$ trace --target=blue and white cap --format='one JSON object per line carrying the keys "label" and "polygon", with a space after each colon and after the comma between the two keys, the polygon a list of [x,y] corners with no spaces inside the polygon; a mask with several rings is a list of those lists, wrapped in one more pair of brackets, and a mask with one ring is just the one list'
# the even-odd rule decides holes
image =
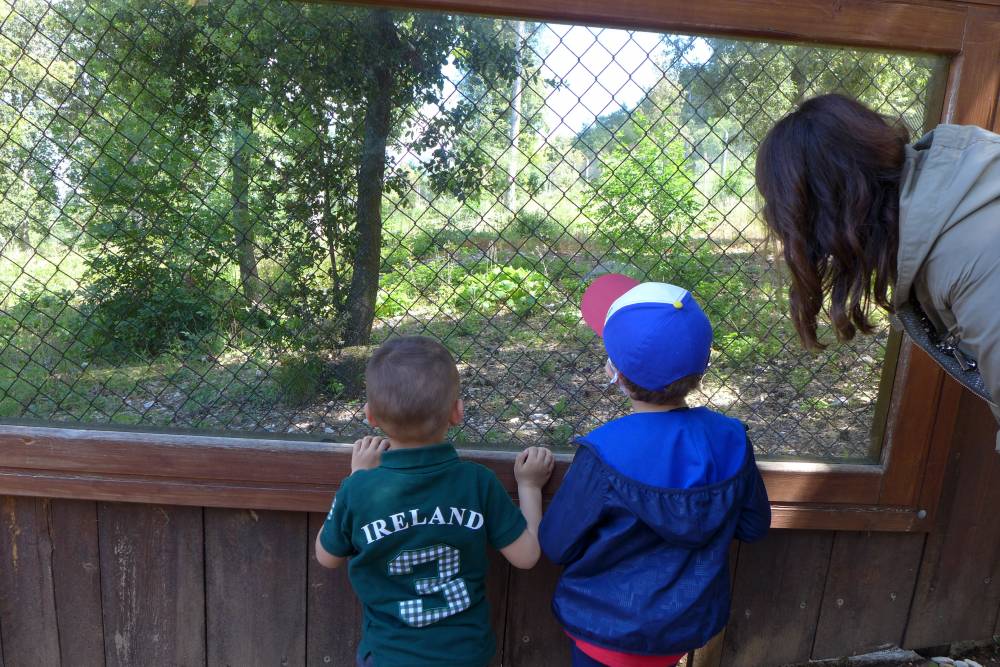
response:
{"label": "blue and white cap", "polygon": [[633,383],[651,391],[657,391],[684,377],[703,374],[708,366],[713,336],[711,324],[699,304],[687,290],[671,284],[647,282],[636,285],[614,300],[607,312],[603,328],[603,336],[607,354],[617,369]]}

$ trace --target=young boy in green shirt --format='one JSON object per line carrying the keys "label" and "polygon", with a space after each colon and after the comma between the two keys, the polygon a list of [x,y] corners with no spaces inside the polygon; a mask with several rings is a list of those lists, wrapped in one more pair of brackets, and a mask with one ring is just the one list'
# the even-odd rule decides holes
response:
{"label": "young boy in green shirt", "polygon": [[499,550],[516,568],[532,568],[540,556],[537,534],[542,512],[541,489],[552,473],[553,456],[546,448],[530,447],[516,458],[514,470],[521,507],[519,512],[492,471],[480,465],[459,460],[452,445],[443,441],[449,428],[462,422],[464,407],[459,395],[459,374],[450,353],[439,343],[423,336],[392,338],[373,353],[366,370],[367,398],[365,413],[369,423],[382,429],[389,438],[368,436],[355,443],[352,455],[352,473],[342,484],[316,541],[316,557],[324,567],[337,568],[349,558],[349,578],[365,610],[358,665],[380,667],[436,666],[483,667],[494,657],[495,645],[485,593],[488,543]]}

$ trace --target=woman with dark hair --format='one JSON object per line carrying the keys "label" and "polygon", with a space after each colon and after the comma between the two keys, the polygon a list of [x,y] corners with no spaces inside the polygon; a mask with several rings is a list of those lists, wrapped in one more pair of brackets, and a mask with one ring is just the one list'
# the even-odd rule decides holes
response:
{"label": "woman with dark hair", "polygon": [[824,347],[817,338],[817,316],[825,308],[839,341],[874,330],[869,317],[874,306],[889,312],[924,311],[932,336],[942,339],[964,369],[978,363],[985,396],[992,395],[992,408],[1000,421],[1000,270],[1000,136],[974,126],[941,125],[911,145],[905,128],[850,98],[834,94],[808,99],[771,129],[759,147],[756,165],[757,186],[764,199],[763,217],[772,232],[781,240],[791,276],[790,297],[791,318],[806,348]]}

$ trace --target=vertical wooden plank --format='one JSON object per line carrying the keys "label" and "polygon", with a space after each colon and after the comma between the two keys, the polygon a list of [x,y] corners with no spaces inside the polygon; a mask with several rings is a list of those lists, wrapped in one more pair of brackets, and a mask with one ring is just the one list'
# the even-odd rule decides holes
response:
{"label": "vertical wooden plank", "polygon": [[[721,665],[724,651],[726,628],[719,632],[703,647],[697,649],[688,660],[694,667],[717,667]],[[735,575],[738,563],[739,553],[741,543],[734,540],[730,546],[728,558],[730,571],[730,586],[731,592],[735,582]]]}
{"label": "vertical wooden plank", "polygon": [[921,526],[933,526],[935,521],[944,481],[948,468],[950,453],[963,391],[961,385],[947,377],[943,383],[939,400],[936,407],[937,414],[934,425],[930,450],[924,467],[924,471],[917,508],[926,512]]}
{"label": "vertical wooden plank", "polygon": [[833,541],[833,533],[812,531],[773,531],[761,542],[741,545],[737,568],[730,622],[725,635],[722,665],[729,667],[755,667],[807,661],[811,653]]}
{"label": "vertical wooden plank", "polygon": [[504,655],[508,607],[509,601],[508,590],[511,567],[506,559],[497,550],[489,549],[489,568],[486,581],[487,597],[491,613],[491,622],[497,644],[496,653],[490,667],[499,667],[504,664]]}
{"label": "vertical wooden plank", "polygon": [[551,602],[560,569],[543,556],[538,565],[530,570],[511,569],[510,574],[507,626],[504,642],[504,664],[528,667],[532,666],[569,665],[569,641],[551,611]]}
{"label": "vertical wooden plank", "polygon": [[1000,88],[1000,13],[994,8],[970,7],[968,11],[962,53],[955,58],[952,70],[952,83],[946,99],[944,115],[945,122],[960,124],[974,124],[986,128],[993,127]]}
{"label": "vertical wooden plank", "polygon": [[60,652],[63,664],[74,665],[103,666],[105,662],[97,509],[96,502],[53,499],[49,504],[50,529],[54,548],[52,562]]}
{"label": "vertical wooden plank", "polygon": [[835,534],[834,543],[812,655],[813,659],[835,658],[866,653],[887,645],[897,645],[901,642],[906,624],[926,535],[920,534],[873,533],[844,532]]}
{"label": "vertical wooden plank", "polygon": [[307,575],[308,579],[307,620],[307,665],[329,665],[333,667],[354,667],[357,648],[361,638],[362,612],[361,606],[350,584],[346,566],[333,570],[324,568],[316,561],[314,553],[314,541],[326,516],[318,513],[310,515],[307,539],[308,559]]}
{"label": "vertical wooden plank", "polygon": [[1000,457],[994,451],[996,424],[986,403],[964,391],[960,401],[949,466],[934,527],[927,539],[903,646],[917,648],[964,640],[987,639],[993,635],[1000,603],[1000,514],[995,510],[1000,504]]}
{"label": "vertical wooden plank", "polygon": [[309,515],[302,513],[207,508],[205,514],[206,575],[208,665],[305,665],[307,532]]}
{"label": "vertical wooden plank", "polygon": [[60,665],[59,639],[52,571],[52,545],[48,522],[48,501],[40,498],[4,496],[0,502],[0,617],[3,632],[5,665]]}
{"label": "vertical wooden plank", "polygon": [[308,579],[307,620],[307,665],[330,665],[334,667],[354,667],[357,648],[361,638],[362,612],[361,606],[350,584],[346,566],[333,570],[324,568],[316,561],[314,553],[314,541],[325,519],[324,514],[310,514],[307,539],[308,559],[307,575]]}
{"label": "vertical wooden plank", "polygon": [[101,503],[98,509],[102,599],[107,663],[112,666],[155,665],[203,665],[205,661],[205,613],[203,530],[202,508],[115,503]]}
{"label": "vertical wooden plank", "polygon": [[903,341],[900,352],[890,412],[893,416],[887,432],[887,449],[882,458],[889,463],[883,477],[878,503],[886,505],[911,506],[917,502],[924,471],[924,464],[929,452],[936,415],[936,411],[927,407],[937,405],[945,372],[927,355],[917,348],[908,338]]}

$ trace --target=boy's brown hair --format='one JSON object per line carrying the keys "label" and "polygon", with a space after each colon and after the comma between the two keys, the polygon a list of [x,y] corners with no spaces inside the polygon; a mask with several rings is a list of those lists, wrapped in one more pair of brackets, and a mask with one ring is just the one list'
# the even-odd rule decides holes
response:
{"label": "boy's brown hair", "polygon": [[636,384],[619,372],[619,380],[632,399],[643,402],[662,406],[675,404],[683,400],[691,392],[698,388],[703,376],[699,374],[682,377],[661,390],[648,390]]}
{"label": "boy's brown hair", "polygon": [[415,443],[424,443],[436,439],[447,428],[452,410],[459,396],[459,377],[456,365],[449,351],[437,341],[423,336],[406,336],[391,339],[375,350],[368,362],[366,372],[367,399],[370,412],[385,432],[395,439]]}

